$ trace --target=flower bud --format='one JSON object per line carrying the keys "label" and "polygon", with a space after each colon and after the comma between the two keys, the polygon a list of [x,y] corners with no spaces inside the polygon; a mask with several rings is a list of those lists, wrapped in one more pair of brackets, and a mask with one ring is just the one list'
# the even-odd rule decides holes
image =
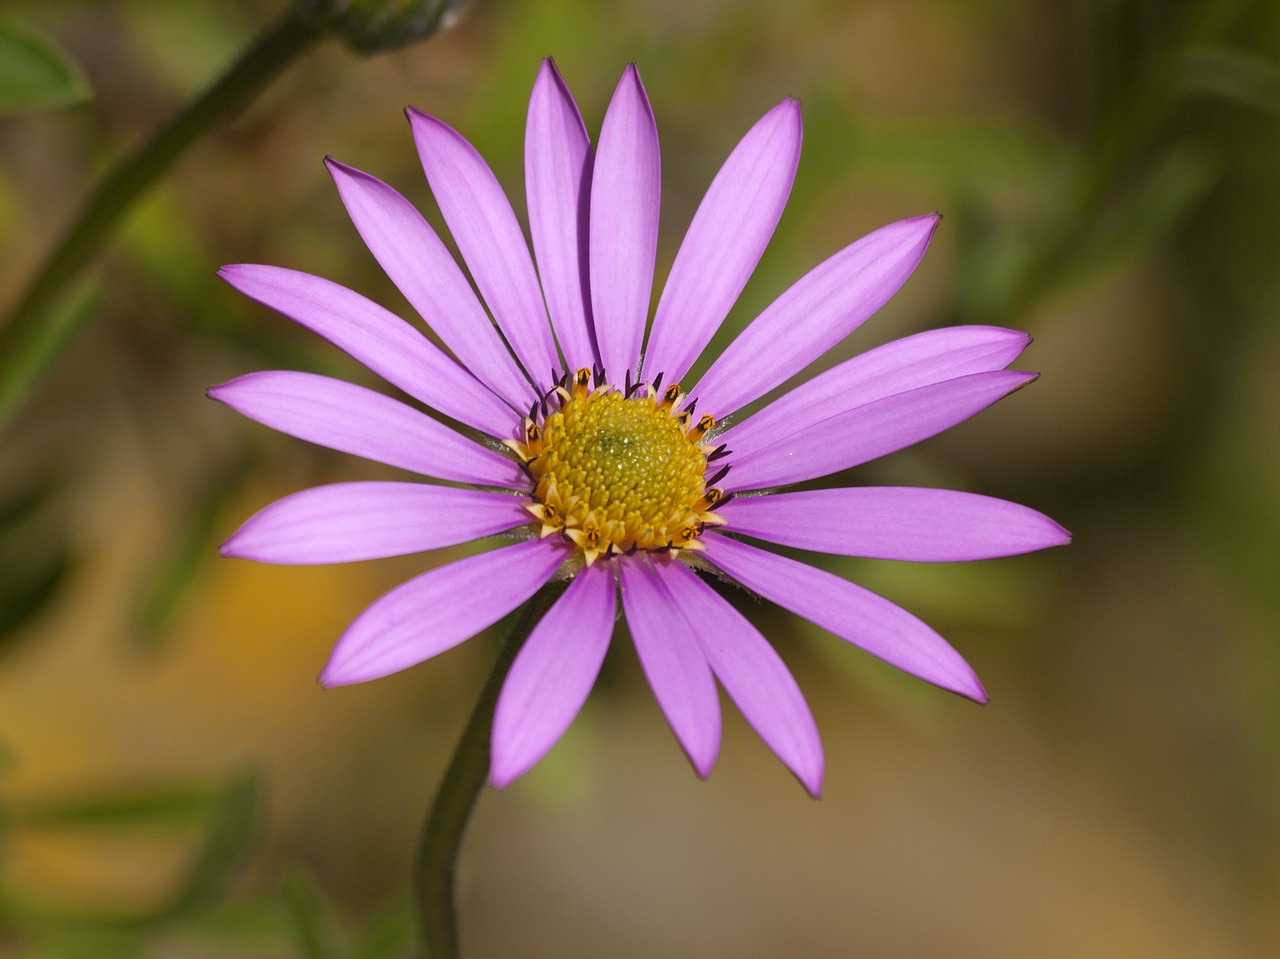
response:
{"label": "flower bud", "polygon": [[311,15],[323,21],[352,48],[363,53],[377,52],[396,48],[427,37],[452,25],[462,13],[467,0],[305,0]]}

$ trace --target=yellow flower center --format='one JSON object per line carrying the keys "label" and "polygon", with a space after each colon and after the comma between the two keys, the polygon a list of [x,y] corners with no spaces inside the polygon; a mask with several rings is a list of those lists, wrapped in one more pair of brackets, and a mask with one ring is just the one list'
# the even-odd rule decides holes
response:
{"label": "yellow flower center", "polygon": [[682,394],[676,385],[659,394],[648,388],[643,395],[627,395],[609,386],[590,389],[591,371],[585,369],[556,389],[561,408],[551,411],[540,425],[526,419],[524,444],[512,440],[507,444],[521,457],[534,482],[533,501],[527,508],[541,523],[543,537],[558,532],[581,548],[588,566],[599,557],[642,549],[674,551],[702,548],[697,540],[706,525],[724,522],[710,509],[723,498],[719,489],[707,489],[706,470],[712,449],[699,442],[714,425],[714,418],[705,415],[694,424],[689,412],[676,412]]}

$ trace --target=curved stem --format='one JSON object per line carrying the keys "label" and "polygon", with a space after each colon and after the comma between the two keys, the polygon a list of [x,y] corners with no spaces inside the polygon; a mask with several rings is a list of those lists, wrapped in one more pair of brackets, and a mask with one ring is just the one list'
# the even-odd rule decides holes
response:
{"label": "curved stem", "polygon": [[118,164],[90,195],[75,222],[51,254],[0,331],[0,427],[7,422],[31,387],[70,342],[92,311],[67,306],[64,300],[76,275],[85,267],[129,208],[201,134],[239,110],[279,73],[326,32],[324,19],[307,13],[300,4],[258,38],[220,79],[135,153]]}
{"label": "curved stem", "polygon": [[490,739],[497,698],[507,674],[523,642],[565,587],[563,582],[548,583],[525,605],[511,634],[503,645],[442,780],[424,826],[415,866],[414,879],[421,939],[428,959],[455,959],[458,955],[457,926],[454,908],[454,869],[464,829],[490,771]]}

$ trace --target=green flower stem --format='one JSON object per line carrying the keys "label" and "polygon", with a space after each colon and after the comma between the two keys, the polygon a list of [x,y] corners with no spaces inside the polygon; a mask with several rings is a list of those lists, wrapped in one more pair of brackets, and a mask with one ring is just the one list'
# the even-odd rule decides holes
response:
{"label": "green flower stem", "polygon": [[566,586],[552,582],[542,588],[524,607],[512,632],[503,646],[460,740],[430,810],[419,845],[414,878],[421,937],[428,959],[455,959],[458,955],[457,925],[454,910],[454,868],[464,830],[480,792],[487,781],[490,767],[490,739],[495,708],[501,687],[518,652],[532,630]]}
{"label": "green flower stem", "polygon": [[278,74],[325,34],[328,23],[299,5],[250,45],[231,69],[133,155],[120,162],[89,197],[76,221],[47,260],[0,332],[0,428],[7,424],[29,391],[75,337],[93,311],[67,307],[63,295],[81,291],[74,281],[132,205],[203,132],[236,113]]}

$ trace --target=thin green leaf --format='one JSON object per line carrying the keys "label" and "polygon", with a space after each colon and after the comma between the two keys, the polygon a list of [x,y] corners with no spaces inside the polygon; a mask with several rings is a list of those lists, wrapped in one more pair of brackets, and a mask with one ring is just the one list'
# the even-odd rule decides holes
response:
{"label": "thin green leaf", "polygon": [[214,816],[202,847],[197,854],[183,886],[163,914],[163,918],[176,918],[219,901],[226,891],[235,871],[247,856],[256,837],[258,790],[256,776],[246,774],[229,781],[215,801]]}
{"label": "thin green leaf", "polygon": [[6,423],[34,389],[37,383],[63,352],[72,339],[96,310],[101,300],[102,290],[96,282],[82,281],[60,295],[52,307],[47,319],[35,334],[17,344],[13,355],[6,357],[0,368],[0,424]]}
{"label": "thin green leaf", "polygon": [[10,824],[17,827],[46,829],[55,828],[99,829],[108,830],[186,826],[206,820],[217,807],[225,788],[221,786],[184,785],[143,791],[125,795],[104,796],[85,799],[65,799],[34,801],[15,806],[10,812]]}
{"label": "thin green leaf", "polygon": [[302,959],[341,959],[342,951],[338,945],[338,921],[333,907],[310,872],[299,866],[290,870],[283,880],[282,890],[292,925],[295,943]]}
{"label": "thin green leaf", "polygon": [[416,935],[416,917],[409,903],[399,902],[385,913],[369,922],[363,931],[352,953],[352,959],[399,959],[411,955]]}
{"label": "thin green leaf", "polygon": [[1168,238],[1205,197],[1218,179],[1221,166],[1201,149],[1191,144],[1177,144],[1151,165],[1130,197],[1102,220],[1092,238],[1086,241],[1077,252],[1071,273],[1076,276],[1090,276],[1103,271],[1110,273],[1123,268]]}
{"label": "thin green leaf", "polygon": [[1221,47],[1197,47],[1184,50],[1178,62],[1177,84],[1183,93],[1213,96],[1274,114],[1280,114],[1280,65],[1242,51]]}
{"label": "thin green leaf", "polygon": [[199,574],[216,555],[215,545],[221,517],[229,500],[234,496],[248,470],[248,459],[240,458],[226,466],[210,483],[178,537],[170,553],[162,563],[144,592],[137,615],[138,637],[147,648],[156,647],[190,592]]}
{"label": "thin green leaf", "polygon": [[86,100],[92,96],[92,91],[83,74],[53,40],[23,21],[8,15],[0,15],[0,114],[61,106]]}
{"label": "thin green leaf", "polygon": [[53,599],[66,578],[71,565],[69,555],[62,548],[47,564],[36,568],[22,567],[18,570],[20,577],[16,580],[8,579],[0,581],[0,649],[18,635],[19,631],[45,609]]}

